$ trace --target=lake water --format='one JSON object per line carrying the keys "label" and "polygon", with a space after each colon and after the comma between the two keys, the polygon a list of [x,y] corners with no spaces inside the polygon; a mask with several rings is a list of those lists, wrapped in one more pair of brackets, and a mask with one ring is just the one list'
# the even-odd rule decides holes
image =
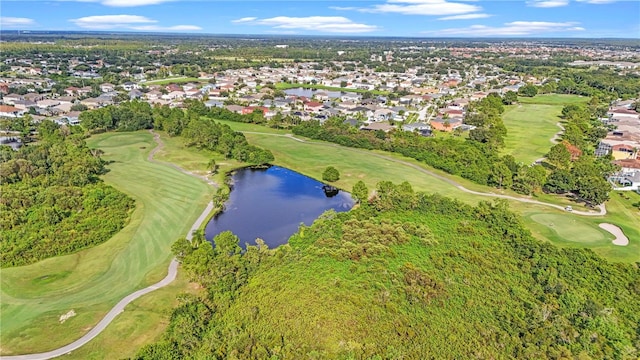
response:
{"label": "lake water", "polygon": [[262,238],[271,249],[286,243],[289,237],[297,232],[300,222],[309,225],[320,215],[327,210],[332,209],[338,212],[349,211],[353,205],[353,200],[349,194],[341,191],[327,192],[323,188],[324,184],[288,169],[277,166],[273,166],[265,170],[245,169],[237,171],[233,176],[233,189],[224,211],[208,223],[205,230],[206,238],[211,241],[218,233],[229,230],[239,237],[241,246],[246,243],[255,244],[255,238]]}
{"label": "lake water", "polygon": [[292,88],[283,91],[288,95],[302,96],[310,98],[316,93],[321,92],[327,93],[330,99],[334,99],[339,98],[342,94],[341,92],[337,91],[320,90],[314,89],[307,89],[298,87],[300,88]]}

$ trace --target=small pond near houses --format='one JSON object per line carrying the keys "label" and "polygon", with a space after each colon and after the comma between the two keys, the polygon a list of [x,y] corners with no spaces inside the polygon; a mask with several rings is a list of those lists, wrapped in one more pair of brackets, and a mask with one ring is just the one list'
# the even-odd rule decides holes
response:
{"label": "small pond near houses", "polygon": [[289,237],[297,231],[300,223],[309,225],[326,210],[333,209],[338,212],[349,211],[352,207],[354,202],[349,194],[327,186],[320,182],[288,169],[276,166],[272,166],[267,169],[243,169],[236,171],[232,178],[233,189],[225,206],[225,210],[208,223],[205,230],[206,238],[211,241],[217,234],[229,230],[238,236],[243,247],[245,243],[255,244],[255,238],[262,238],[271,249],[286,243]]}

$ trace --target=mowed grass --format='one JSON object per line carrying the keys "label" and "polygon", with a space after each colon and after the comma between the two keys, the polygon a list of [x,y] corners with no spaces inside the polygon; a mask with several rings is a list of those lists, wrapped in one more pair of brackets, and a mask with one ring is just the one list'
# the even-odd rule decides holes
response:
{"label": "mowed grass", "polygon": [[[557,246],[579,248],[590,248],[600,255],[611,260],[626,262],[635,262],[640,261],[640,210],[631,206],[635,202],[640,201],[640,195],[628,191],[622,194],[630,199],[621,197],[619,192],[612,192],[611,199],[607,203],[607,216],[582,217],[567,213],[556,213],[542,212],[533,210],[524,212],[523,220],[534,236],[542,240],[550,241]],[[613,235],[599,227],[599,223],[611,223],[621,228],[630,241],[627,246],[612,245]]]}
{"label": "mowed grass", "polygon": [[578,95],[556,94],[543,94],[533,97],[518,97],[518,102],[522,104],[533,104],[556,105],[564,106],[566,105],[579,104],[588,102],[590,98],[588,97]]}
{"label": "mowed grass", "polygon": [[120,315],[96,338],[84,346],[66,355],[60,357],[59,359],[78,360],[117,359],[132,358],[141,347],[160,339],[169,322],[169,318],[172,311],[179,303],[177,295],[183,293],[198,293],[201,289],[199,285],[188,282],[184,273],[179,271],[177,279],[169,285],[140,298],[128,305],[124,313]]}
{"label": "mowed grass", "polygon": [[531,164],[536,160],[545,156],[553,144],[551,140],[561,129],[557,125],[561,120],[560,116],[562,109],[561,105],[520,104],[516,105],[507,106],[503,116],[503,122],[507,129],[507,135],[505,139],[505,147],[502,153],[513,155],[517,161],[523,162],[525,164]]}
{"label": "mowed grass", "polygon": [[[149,132],[100,134],[88,140],[89,146],[104,150],[104,159],[114,161],[107,167],[111,170],[104,176],[105,181],[136,199],[136,207],[127,226],[110,240],[98,246],[70,255],[48,259],[29,266],[1,270],[2,355],[47,351],[69,343],[84,335],[113,305],[127,294],[156,282],[165,276],[168,263],[171,258],[170,246],[177,238],[184,236],[210,199],[213,189],[200,180],[181,173],[167,166],[147,162],[147,155],[156,145]],[[77,315],[61,324],[58,317],[73,309]]]}
{"label": "mowed grass", "polygon": [[[443,173],[417,161],[395,154],[348,148],[320,141],[300,142],[286,136],[286,132],[255,125],[229,122],[224,122],[237,131],[246,131],[245,135],[250,143],[270,149],[275,154],[275,164],[289,168],[316,179],[321,179],[322,171],[328,166],[334,166],[340,171],[341,177],[336,186],[349,191],[355,182],[362,179],[371,191],[379,181],[388,180],[398,183],[404,181],[411,183],[415,190],[436,193],[461,200],[466,203],[475,204],[480,200],[493,201],[491,197],[469,194],[446,182],[409,166],[374,156],[378,154],[407,162],[453,180],[470,189],[487,193],[504,193],[508,195],[519,196],[510,192],[470,183],[469,181]],[[638,224],[640,213],[631,206],[633,198],[624,203],[612,193],[612,200],[607,203],[608,215],[587,217],[569,213],[545,206],[509,200],[510,208],[523,216],[523,221],[537,238],[562,246],[589,247],[602,256],[612,261],[631,262],[640,261],[640,232]],[[536,222],[530,217],[537,214],[550,214],[559,218],[554,222],[574,221],[581,230],[592,232],[592,242],[583,242],[580,233],[565,231],[559,232],[544,221]],[[609,222],[621,227],[630,240],[629,246],[621,247],[612,244],[610,235],[597,226],[603,222]],[[556,197],[554,203],[573,206],[577,209],[584,210],[566,199]],[[540,196],[540,200],[552,202],[549,196]],[[263,132],[277,135],[253,134],[248,132]]]}

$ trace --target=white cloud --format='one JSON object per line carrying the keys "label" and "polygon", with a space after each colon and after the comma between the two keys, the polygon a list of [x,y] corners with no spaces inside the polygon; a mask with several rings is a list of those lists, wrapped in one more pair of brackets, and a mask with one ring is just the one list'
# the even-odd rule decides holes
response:
{"label": "white cloud", "polygon": [[35,25],[35,21],[29,18],[11,17],[0,17],[0,28],[14,28],[12,29],[21,28],[26,28],[31,27]]}
{"label": "white cloud", "polygon": [[172,1],[176,0],[57,0],[60,1],[65,1],[86,2],[90,2],[99,3],[105,6],[116,7],[135,7],[140,6],[155,5]]}
{"label": "white cloud", "polygon": [[551,32],[554,33],[565,32],[584,31],[585,29],[578,26],[578,22],[550,22],[528,21],[514,21],[516,22],[505,23],[503,27],[493,27],[481,25],[475,25],[464,28],[454,28],[425,32],[428,34],[442,36],[468,36],[473,37],[496,36],[521,36],[538,35]]}
{"label": "white cloud", "polygon": [[156,21],[143,16],[133,15],[102,15],[98,16],[90,16],[69,20],[78,26],[87,29],[110,29],[115,28],[128,27],[133,24],[148,23],[155,23]]}
{"label": "white cloud", "polygon": [[566,6],[569,4],[569,0],[531,0],[526,2],[528,6],[543,8],[547,8],[560,7]]}
{"label": "white cloud", "polygon": [[295,17],[280,16],[276,17],[263,19],[251,18],[243,18],[231,21],[235,23],[270,26],[274,29],[281,30],[299,30],[314,31],[326,33],[361,33],[379,30],[377,26],[357,23],[347,18],[339,16],[323,16]]}
{"label": "white cloud", "polygon": [[160,26],[155,24],[157,20],[151,19],[144,16],[134,15],[100,15],[98,16],[89,16],[76,19],[70,19],[69,21],[84,29],[99,30],[122,29],[127,30],[150,31],[164,31],[168,32],[173,31],[198,31],[203,29],[199,26],[191,25]]}
{"label": "white cloud", "polygon": [[449,16],[438,18],[438,20],[465,20],[472,19],[487,18],[491,16],[492,15],[481,13],[476,13],[474,14],[466,14]]}
{"label": "white cloud", "polygon": [[238,19],[231,21],[234,23],[238,23],[251,22],[258,19],[256,18],[258,17],[245,17],[243,18]]}
{"label": "white cloud", "polygon": [[388,0],[387,3],[376,5],[371,8],[358,9],[363,12],[384,13],[397,13],[407,15],[430,15],[435,16],[454,15],[472,13],[482,11],[480,6],[445,0]]}

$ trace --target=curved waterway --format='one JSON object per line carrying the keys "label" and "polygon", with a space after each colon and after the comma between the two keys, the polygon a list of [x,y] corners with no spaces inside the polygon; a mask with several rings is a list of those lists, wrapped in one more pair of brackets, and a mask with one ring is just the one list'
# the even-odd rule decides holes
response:
{"label": "curved waterway", "polygon": [[255,238],[261,238],[271,248],[287,243],[289,237],[296,232],[301,223],[309,225],[326,210],[333,209],[338,212],[349,211],[352,207],[354,202],[349,194],[327,186],[320,182],[288,169],[276,166],[265,169],[240,169],[232,177],[233,188],[224,210],[207,224],[205,231],[206,238],[211,241],[220,232],[230,230],[240,238],[241,246],[246,243],[255,244]]}

